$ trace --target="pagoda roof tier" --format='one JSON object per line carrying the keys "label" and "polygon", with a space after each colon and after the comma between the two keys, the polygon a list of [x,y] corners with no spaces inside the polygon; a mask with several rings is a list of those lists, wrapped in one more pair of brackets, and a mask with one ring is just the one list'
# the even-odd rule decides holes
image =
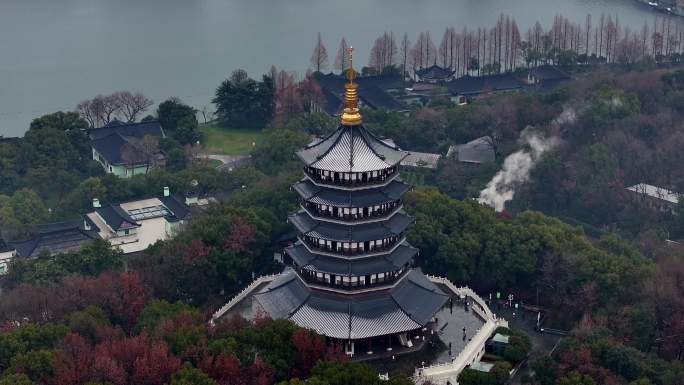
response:
{"label": "pagoda roof tier", "polygon": [[296,263],[300,267],[313,271],[338,275],[358,276],[396,271],[408,263],[419,251],[405,242],[398,247],[387,254],[382,256],[376,256],[364,258],[359,258],[352,260],[313,253],[306,248],[301,242],[297,242],[295,245],[287,247],[285,251]]}
{"label": "pagoda roof tier", "polygon": [[342,190],[315,185],[310,179],[304,179],[293,185],[294,190],[305,200],[315,204],[328,205],[338,207],[369,207],[395,201],[401,198],[412,187],[398,178],[394,180],[386,186],[379,187],[375,189],[368,189],[356,191]]}
{"label": "pagoda roof tier", "polygon": [[301,160],[309,166],[317,169],[335,172],[365,172],[383,170],[397,165],[409,154],[395,145],[383,141],[372,134],[361,125],[355,126],[340,125],[338,129],[329,136],[311,143],[297,153]]}
{"label": "pagoda roof tier", "polygon": [[301,327],[312,329],[319,333],[332,338],[343,339],[360,339],[405,332],[423,327],[431,320],[433,316],[448,300],[448,296],[418,271],[411,271],[394,287],[385,291],[369,294],[346,295],[323,292],[309,288],[296,273],[290,271],[275,280],[254,296],[257,301],[272,319],[290,319]]}
{"label": "pagoda roof tier", "polygon": [[385,239],[402,234],[414,219],[401,210],[385,221],[359,224],[357,225],[347,225],[330,222],[314,220],[307,212],[303,211],[289,217],[289,221],[295,226],[299,233],[316,238],[334,241],[349,242],[361,242]]}

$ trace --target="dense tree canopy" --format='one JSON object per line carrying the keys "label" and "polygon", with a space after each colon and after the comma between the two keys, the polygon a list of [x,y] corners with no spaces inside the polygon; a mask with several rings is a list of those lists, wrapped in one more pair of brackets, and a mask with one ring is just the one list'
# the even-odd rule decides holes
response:
{"label": "dense tree canopy", "polygon": [[217,88],[213,102],[216,106],[216,115],[222,124],[233,127],[249,127],[262,128],[273,116],[275,107],[274,102],[274,80],[265,74],[260,82],[249,78],[243,70],[237,70]]}
{"label": "dense tree canopy", "polygon": [[178,98],[171,98],[159,104],[157,111],[157,117],[162,127],[166,133],[183,145],[190,144],[195,144],[201,137],[198,127],[198,122],[196,116],[196,110],[192,107],[185,104]]}
{"label": "dense tree canopy", "polygon": [[[496,217],[493,211],[474,202],[453,200],[434,189],[418,190],[407,197],[408,210],[416,216],[417,223],[409,236],[412,243],[421,249],[423,262],[427,271],[444,274],[459,282],[469,282],[487,290],[516,288],[520,290],[539,289],[542,294],[540,301],[556,307],[562,306],[578,315],[599,305],[603,307],[629,300],[633,292],[641,288],[645,278],[653,272],[651,264],[637,252],[633,252],[628,247],[621,249],[599,248],[588,241],[579,230],[554,219],[532,212],[525,212],[510,220],[502,220]],[[605,241],[606,245],[620,242],[616,239],[610,238]],[[577,296],[584,291],[591,291],[586,299]]]}

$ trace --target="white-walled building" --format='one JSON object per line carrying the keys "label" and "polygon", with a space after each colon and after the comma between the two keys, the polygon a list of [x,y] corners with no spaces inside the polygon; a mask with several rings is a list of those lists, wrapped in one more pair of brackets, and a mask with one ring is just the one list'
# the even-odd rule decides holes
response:
{"label": "white-walled building", "polygon": [[182,198],[171,195],[168,188],[164,188],[164,195],[129,201],[100,208],[99,202],[94,199],[94,210],[86,215],[96,226],[100,237],[108,241],[114,246],[118,246],[126,254],[137,252],[144,250],[155,242],[173,237],[192,215],[192,206],[202,206],[208,203],[207,199],[200,200],[194,196]]}
{"label": "white-walled building", "polygon": [[6,244],[2,238],[0,238],[0,275],[5,275],[8,271],[10,262],[16,255],[16,250],[12,247]]}
{"label": "white-walled building", "polygon": [[665,213],[675,214],[682,194],[663,188],[644,183],[640,183],[626,188],[626,190],[631,192],[636,199],[645,203],[652,209]]}

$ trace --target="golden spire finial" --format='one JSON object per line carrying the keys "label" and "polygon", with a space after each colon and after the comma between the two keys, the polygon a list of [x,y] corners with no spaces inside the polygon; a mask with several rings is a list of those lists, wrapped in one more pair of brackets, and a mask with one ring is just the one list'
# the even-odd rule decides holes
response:
{"label": "golden spire finial", "polygon": [[349,81],[345,86],[345,107],[342,116],[341,123],[344,125],[352,126],[361,124],[362,118],[358,106],[358,84],[354,83],[354,79],[356,78],[356,73],[353,68],[353,47],[348,47],[349,59],[349,68],[347,72],[347,77]]}

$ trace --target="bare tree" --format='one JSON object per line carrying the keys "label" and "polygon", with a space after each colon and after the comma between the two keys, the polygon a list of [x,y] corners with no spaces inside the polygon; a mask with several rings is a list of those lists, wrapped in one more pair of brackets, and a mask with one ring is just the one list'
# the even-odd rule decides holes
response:
{"label": "bare tree", "polygon": [[113,94],[110,96],[115,99],[115,102],[119,108],[117,112],[126,122],[135,122],[141,114],[153,105],[153,101],[142,94],[138,92],[134,94],[128,91],[121,91]]}
{"label": "bare tree", "polygon": [[102,116],[103,126],[109,123],[117,116],[118,116],[121,110],[121,105],[119,100],[113,93],[112,95],[102,96],[97,96],[102,101],[98,101],[102,106]]}
{"label": "bare tree", "polygon": [[95,104],[93,100],[88,99],[81,102],[76,106],[76,110],[88,123],[90,127],[96,128],[101,126],[101,105]]}
{"label": "bare tree", "polygon": [[591,24],[592,18],[591,14],[587,14],[585,27],[586,25],[586,33],[585,52],[585,56],[589,57],[589,43],[591,28]]}
{"label": "bare tree", "polygon": [[426,38],[426,66],[428,66],[432,64],[436,64],[437,52],[436,46],[435,45],[431,39],[429,31],[428,30],[425,34]]}
{"label": "bare tree", "polygon": [[310,60],[316,72],[321,72],[321,70],[327,68],[328,57],[327,50],[322,42],[321,33],[319,32],[317,36],[317,41],[315,46]]}
{"label": "bare tree", "polygon": [[121,157],[124,163],[127,168],[134,169],[136,165],[143,163],[145,159],[143,155],[139,143],[133,143],[129,141],[123,144],[121,148]]}
{"label": "bare tree", "polygon": [[450,30],[451,29],[447,28],[443,36],[440,44],[438,50],[439,65],[445,68],[449,67],[449,61],[450,39]]}
{"label": "bare tree", "polygon": [[402,62],[402,81],[406,78],[407,71],[406,70],[410,55],[411,48],[410,42],[406,33],[404,33],[400,46],[400,54]]}
{"label": "bare tree", "polygon": [[122,108],[118,97],[113,94],[108,96],[99,95],[91,99],[83,101],[77,105],[76,110],[93,128],[101,127],[110,123],[114,117],[118,115]]}
{"label": "bare tree", "polygon": [[299,83],[299,90],[302,100],[301,102],[305,112],[309,113],[316,112],[320,112],[325,106],[325,99],[321,88],[311,71],[307,71],[305,78]]}
{"label": "bare tree", "polygon": [[339,70],[342,74],[349,66],[349,62],[350,60],[348,51],[349,47],[344,37],[343,36],[340,43],[334,65],[334,69]]}
{"label": "bare tree", "polygon": [[237,69],[233,71],[232,72],[230,76],[230,80],[233,84],[237,84],[241,83],[245,81],[249,78],[248,74],[245,70],[241,69]]}
{"label": "bare tree", "polygon": [[209,106],[206,104],[205,104],[198,110],[202,115],[204,124],[207,124],[210,119],[212,118],[213,114],[214,113],[209,110]]}
{"label": "bare tree", "polygon": [[598,50],[598,58],[602,57],[603,40],[603,36],[605,27],[605,16],[602,12],[601,17],[599,23],[598,31],[599,35]]}
{"label": "bare tree", "polygon": [[387,68],[393,66],[395,62],[397,53],[397,47],[392,33],[385,32],[383,35],[376,39],[370,53],[369,62],[369,66],[376,69],[379,74]]}
{"label": "bare tree", "polygon": [[159,141],[157,137],[150,135],[145,135],[142,140],[140,144],[142,154],[147,164],[148,171],[150,167],[154,168],[160,166],[160,162],[162,158],[159,148]]}
{"label": "bare tree", "polygon": [[303,109],[301,94],[297,85],[294,73],[289,73],[281,69],[275,80],[275,103],[276,107],[275,116],[277,121],[282,122],[287,122],[301,113]]}

